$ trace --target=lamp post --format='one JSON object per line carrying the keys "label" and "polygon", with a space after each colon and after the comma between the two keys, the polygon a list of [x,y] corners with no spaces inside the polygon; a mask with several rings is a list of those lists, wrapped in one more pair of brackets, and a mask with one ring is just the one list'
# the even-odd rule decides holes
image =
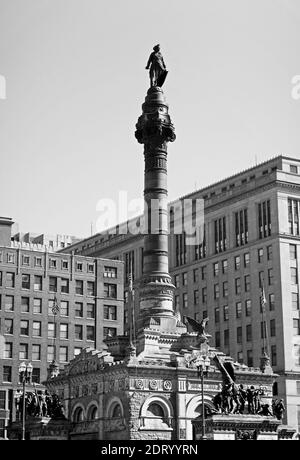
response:
{"label": "lamp post", "polygon": [[28,363],[22,362],[19,367],[19,371],[20,381],[22,383],[23,387],[23,391],[22,412],[22,440],[25,440],[25,419],[26,413],[25,415],[26,407],[25,401],[26,391],[26,383],[31,383],[31,380],[33,367],[31,363]]}
{"label": "lamp post", "polygon": [[197,360],[197,364],[196,362],[198,373],[199,378],[200,376],[201,382],[201,386],[202,406],[202,440],[206,440],[207,439],[205,431],[205,415],[204,394],[204,375],[207,375],[209,369],[210,363],[209,357],[207,355],[206,357],[200,356]]}

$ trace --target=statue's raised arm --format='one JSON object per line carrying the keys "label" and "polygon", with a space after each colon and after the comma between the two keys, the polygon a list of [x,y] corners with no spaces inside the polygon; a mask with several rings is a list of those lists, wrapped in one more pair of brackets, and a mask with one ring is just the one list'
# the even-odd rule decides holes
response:
{"label": "statue's raised arm", "polygon": [[162,87],[168,72],[166,68],[164,60],[162,55],[160,51],[160,46],[159,44],[153,47],[153,51],[150,55],[147,64],[146,69],[149,69],[150,83],[151,87],[154,86]]}

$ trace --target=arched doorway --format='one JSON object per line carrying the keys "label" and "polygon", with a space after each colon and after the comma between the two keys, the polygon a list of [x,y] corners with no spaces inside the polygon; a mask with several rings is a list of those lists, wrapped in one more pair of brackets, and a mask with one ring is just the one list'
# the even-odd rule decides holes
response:
{"label": "arched doorway", "polygon": [[[192,398],[187,405],[186,410],[186,440],[193,440],[194,438],[193,428],[192,424],[192,420],[202,415],[202,399],[201,395],[197,395]],[[211,400],[205,395],[204,398],[205,416],[209,415],[213,409],[213,404]]]}

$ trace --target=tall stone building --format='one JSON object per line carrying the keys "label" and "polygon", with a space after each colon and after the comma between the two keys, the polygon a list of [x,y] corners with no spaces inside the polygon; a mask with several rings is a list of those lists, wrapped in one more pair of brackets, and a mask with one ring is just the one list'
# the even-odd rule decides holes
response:
{"label": "tall stone building", "polygon": [[[207,315],[210,319],[208,328],[212,336],[211,343],[236,360],[255,367],[259,366],[265,334],[274,371],[279,374],[274,390],[278,397],[284,398],[287,410],[285,422],[295,427],[300,427],[300,329],[299,306],[299,260],[300,226],[299,222],[300,184],[300,161],[295,158],[279,156],[219,182],[187,195],[168,205],[171,232],[168,239],[170,273],[175,287],[174,294],[175,308],[179,308],[182,314],[200,318]],[[125,302],[128,296],[128,278],[131,262],[136,282],[143,276],[144,243],[142,234],[132,234],[126,229],[132,227],[132,221],[84,240],[66,249],[79,254],[125,260]],[[172,222],[180,217],[178,209],[182,208],[185,200],[204,199],[204,220],[203,239],[196,245],[187,244],[188,235],[172,233]],[[266,332],[263,325],[264,319],[261,312],[260,296],[263,284],[267,301],[266,312]],[[128,304],[125,303],[125,328],[128,327]],[[136,305],[138,315],[139,303],[137,298]]]}
{"label": "tall stone building", "polygon": [[7,423],[15,418],[15,397],[22,392],[22,386],[19,382],[19,366],[22,361],[29,362],[33,365],[33,384],[38,386],[47,379],[49,365],[55,359],[61,368],[86,347],[101,347],[105,337],[123,333],[123,290],[123,262],[70,254],[61,254],[16,247],[11,242],[11,232],[12,220],[8,218],[0,218],[0,437],[4,436]]}
{"label": "tall stone building", "polygon": [[[58,394],[64,402],[67,417],[73,423],[70,435],[71,439],[148,439],[193,439],[192,421],[205,407],[206,413],[213,410],[213,397],[220,389],[221,375],[214,361],[216,355],[224,362],[229,362],[235,371],[236,383],[251,386],[260,392],[265,402],[271,404],[274,375],[270,366],[265,364],[260,368],[250,368],[234,360],[207,343],[207,335],[203,333],[189,332],[181,320],[179,311],[174,312],[173,297],[177,288],[169,274],[167,208],[167,142],[175,140],[174,129],[169,116],[168,107],[161,88],[153,86],[149,89],[142,108],[143,112],[137,123],[136,139],[144,145],[145,167],[145,223],[152,231],[143,236],[131,239],[128,235],[119,235],[110,239],[120,243],[117,251],[113,244],[107,251],[111,257],[118,257],[129,244],[125,257],[126,277],[129,282],[128,305],[129,334],[106,339],[106,346],[99,350],[84,350],[57,376],[47,381],[47,386],[51,392]],[[201,395],[200,362],[207,362],[207,374]],[[135,287],[134,292],[138,308],[136,317],[132,318],[133,308],[132,274],[135,270]],[[143,247],[142,270],[138,270],[138,260],[134,255],[138,254]],[[83,246],[92,244],[93,239],[82,243],[76,248],[79,253]],[[263,421],[266,433],[270,427],[270,419]],[[195,290],[201,280],[192,279]],[[96,248],[86,248],[92,251]]]}

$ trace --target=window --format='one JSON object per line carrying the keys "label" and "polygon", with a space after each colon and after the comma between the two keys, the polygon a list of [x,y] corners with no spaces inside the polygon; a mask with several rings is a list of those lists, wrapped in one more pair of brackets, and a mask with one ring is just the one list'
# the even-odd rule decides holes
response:
{"label": "window", "polygon": [[251,300],[249,299],[248,298],[245,302],[245,313],[246,317],[250,317],[251,315],[251,308],[252,308],[251,304]]}
{"label": "window", "polygon": [[[88,269],[88,273],[94,273],[95,267],[94,263],[88,263],[87,267]],[[117,271],[116,274],[117,276]]]}
{"label": "window", "polygon": [[37,321],[33,321],[33,336],[36,337],[41,337],[41,322]]}
{"label": "window", "polygon": [[289,232],[293,235],[299,235],[299,200],[293,199],[288,199],[288,214]]}
{"label": "window", "polygon": [[30,263],[30,257],[26,255],[23,255],[22,258],[22,264],[25,265],[29,265]]}
{"label": "window", "polygon": [[42,276],[36,275],[34,275],[34,291],[42,291]]}
{"label": "window", "polygon": [[296,260],[297,258],[297,246],[293,244],[291,244],[289,245],[290,259],[292,260]]}
{"label": "window", "polygon": [[13,253],[8,253],[7,256],[7,262],[10,263],[14,263],[15,261],[15,257]]}
{"label": "window", "polygon": [[41,359],[41,346],[38,344],[33,344],[32,347],[32,360],[36,361],[40,361]]}
{"label": "window", "polygon": [[38,267],[41,267],[42,265],[42,258],[40,257],[34,257],[34,265]]}
{"label": "window", "polygon": [[29,303],[30,300],[29,297],[21,297],[21,312],[24,313],[29,313],[30,308]]}
{"label": "window", "polygon": [[235,294],[238,295],[241,293],[241,280],[240,278],[236,278],[235,281]]}
{"label": "window", "polygon": [[59,349],[59,362],[64,363],[68,361],[68,347],[64,346],[60,346]]}
{"label": "window", "polygon": [[271,212],[270,199],[259,204],[258,205],[258,230],[259,238],[261,239],[266,237],[271,236]]}
{"label": "window", "polygon": [[179,295],[175,295],[174,299],[175,305],[175,310],[178,310],[180,305],[180,299]]}
{"label": "window", "polygon": [[90,325],[86,326],[86,336],[87,340],[94,341],[95,339],[95,327],[93,326],[88,326]]}
{"label": "window", "polygon": [[292,310],[297,311],[295,310],[299,310],[299,294],[294,292],[292,294]]}
{"label": "window", "polygon": [[[3,275],[2,271],[0,271],[0,286],[2,286],[2,283]],[[1,255],[1,251],[0,253]]]}
{"label": "window", "polygon": [[246,327],[246,338],[247,342],[251,342],[252,340],[252,327],[249,323]]}
{"label": "window", "polygon": [[204,282],[206,279],[206,266],[202,266],[204,267],[201,267],[201,278]]}
{"label": "window", "polygon": [[4,333],[7,334],[13,335],[13,319],[5,319],[4,322]]}
{"label": "window", "polygon": [[6,275],[6,287],[10,288],[14,288],[15,286],[15,275],[16,274],[12,273],[7,272]]}
{"label": "window", "polygon": [[28,344],[23,344],[21,343],[19,347],[19,359],[22,360],[27,360],[28,358]]}
{"label": "window", "polygon": [[[186,245],[186,236],[184,231],[182,234],[175,234],[175,256],[176,266],[178,266],[182,265],[186,263],[187,252]],[[199,246],[195,246],[196,249]],[[195,259],[196,257],[196,252],[195,254]],[[196,258],[199,258],[199,254],[198,257]]]}
{"label": "window", "polygon": [[52,276],[50,276],[49,279],[49,291],[52,292],[57,292],[57,278]]}
{"label": "window", "polygon": [[224,321],[228,321],[229,317],[229,312],[228,305],[225,305],[223,308],[223,317]]}
{"label": "window", "polygon": [[51,362],[54,361],[55,357],[55,346],[51,345],[48,345],[47,348],[47,362]]}
{"label": "window", "polygon": [[32,382],[35,383],[39,384],[40,382],[40,369],[38,368],[33,368],[32,373]]}
{"label": "window", "polygon": [[29,321],[27,320],[21,320],[20,323],[20,335],[23,335],[28,336],[29,334]]}
{"label": "window", "polygon": [[228,262],[226,259],[222,261],[222,272],[223,274],[227,273],[228,269]]}
{"label": "window", "polygon": [[81,347],[75,347],[74,350],[74,356],[76,356],[80,354],[82,349]]}
{"label": "window", "polygon": [[109,320],[117,320],[117,307],[115,306],[108,305],[104,305],[104,319]]}
{"label": "window", "polygon": [[272,319],[270,322],[270,335],[271,337],[275,337],[276,335],[276,326],[275,319]]}
{"label": "window", "polygon": [[66,260],[62,260],[61,263],[62,270],[68,270],[69,266],[69,262]]}
{"label": "window", "polygon": [[93,281],[87,281],[87,295],[91,296],[95,296],[95,282]]}
{"label": "window", "polygon": [[176,288],[179,288],[179,276],[177,273],[174,278],[174,283]]}
{"label": "window", "polygon": [[276,345],[271,345],[271,365],[273,366],[277,366],[277,354]]}
{"label": "window", "polygon": [[298,169],[296,165],[290,165],[290,173],[294,174],[298,174]]}
{"label": "window", "polygon": [[226,251],[227,247],[226,230],[226,224],[225,217],[218,219],[214,221],[214,228],[215,248],[215,253],[220,253]]}
{"label": "window", "polygon": [[293,333],[294,337],[296,335],[300,335],[300,320],[295,318],[293,320]]}
{"label": "window", "polygon": [[77,295],[83,295],[83,280],[75,280],[75,291]]}
{"label": "window", "polygon": [[13,344],[8,342],[5,342],[4,357],[6,359],[11,359],[12,357]]}
{"label": "window", "polygon": [[300,381],[296,381],[296,394],[299,395],[300,395]]}
{"label": "window", "polygon": [[253,351],[251,350],[247,350],[247,366],[249,367],[253,367]]}
{"label": "window", "polygon": [[241,351],[240,350],[237,354],[237,361],[241,364],[243,364],[243,352]]}
{"label": "window", "polygon": [[274,311],[275,309],[275,296],[272,292],[270,295],[269,293],[269,309],[270,311]]}
{"label": "window", "polygon": [[294,344],[293,351],[293,356],[295,359],[294,358],[295,365],[300,366],[300,345],[298,344]]}
{"label": "window", "polygon": [[104,283],[104,297],[118,298],[117,297],[117,285],[115,284]]}
{"label": "window", "polygon": [[198,305],[199,303],[199,290],[194,290],[194,305]]}
{"label": "window", "polygon": [[60,339],[68,339],[68,324],[62,323],[60,325]]}
{"label": "window", "polygon": [[268,246],[267,247],[267,259],[268,261],[272,260],[272,245]]}
{"label": "window", "polygon": [[14,311],[14,297],[12,296],[5,296],[5,303],[4,307],[5,311]]}
{"label": "window", "polygon": [[214,298],[215,300],[219,298],[219,284],[215,284],[214,287]]}
{"label": "window", "polygon": [[240,268],[241,263],[241,259],[240,256],[235,256],[234,261],[235,266],[235,270],[239,270]]}
{"label": "window", "polygon": [[12,382],[12,367],[10,366],[3,366],[3,382]]}
{"label": "window", "polygon": [[297,268],[291,267],[291,283],[294,284],[298,284],[298,277]]}
{"label": "window", "polygon": [[268,282],[269,286],[272,285],[273,285],[273,269],[268,269]]}
{"label": "window", "polygon": [[56,336],[56,324],[51,322],[52,323],[48,323],[48,338],[55,338]]}
{"label": "window", "polygon": [[117,330],[116,328],[104,327],[103,330],[103,334],[104,338],[111,337],[115,337],[117,334]]}
{"label": "window", "polygon": [[219,263],[217,262],[213,264],[213,270],[214,276],[218,276],[219,272]]}
{"label": "window", "polygon": [[220,309],[221,308],[217,307],[215,309],[215,323],[219,323],[220,321]]}
{"label": "window", "polygon": [[107,278],[117,278],[117,268],[113,267],[109,267],[105,266],[104,268],[104,272],[103,276]]}
{"label": "window", "polygon": [[224,346],[227,347],[229,346],[229,330],[227,329],[225,330],[224,331]]}
{"label": "window", "polygon": [[249,253],[245,253],[244,256],[244,267],[247,268],[250,264],[250,255]]}
{"label": "window", "polygon": [[262,322],[261,323],[261,337],[262,339],[266,338],[266,322],[264,321]]}
{"label": "window", "polygon": [[264,279],[264,272],[262,271],[260,271],[258,275],[259,275],[259,287],[261,288],[263,287]]}
{"label": "window", "polygon": [[187,293],[183,293],[183,308],[187,308],[188,306],[188,297]]}
{"label": "window", "polygon": [[249,292],[250,290],[250,275],[245,275],[244,278],[244,282],[245,292]]}
{"label": "window", "polygon": [[207,288],[205,287],[203,288],[202,289],[202,303],[206,303],[207,301]]}
{"label": "window", "polygon": [[241,318],[242,314],[242,304],[241,302],[237,302],[236,305],[236,318]]}
{"label": "window", "polygon": [[199,281],[199,272],[198,268],[197,268],[193,270],[193,281],[194,283],[198,283]]}
{"label": "window", "polygon": [[30,287],[30,275],[28,274],[22,274],[22,289],[28,289],[29,291]]}
{"label": "window", "polygon": [[237,343],[242,343],[243,339],[243,331],[240,325],[238,328],[237,326],[236,333],[236,339]]}
{"label": "window", "polygon": [[206,227],[204,223],[203,238],[200,244],[196,245],[195,244],[194,252],[194,256],[195,260],[200,260],[206,257],[207,250],[206,245]]}
{"label": "window", "polygon": [[187,284],[187,273],[185,272],[186,273],[182,273],[182,283],[185,287]]}
{"label": "window", "polygon": [[216,331],[215,334],[215,347],[218,347],[216,348],[220,347],[220,331]]}
{"label": "window", "polygon": [[65,316],[68,317],[69,315],[69,302],[67,301],[61,301],[60,304],[60,314],[61,316]]}
{"label": "window", "polygon": [[82,272],[83,270],[83,263],[79,262],[77,262],[76,265],[76,271]]}
{"label": "window", "polygon": [[128,292],[126,289],[124,292],[124,302],[127,303],[128,303]]}
{"label": "window", "polygon": [[248,243],[248,218],[247,209],[245,209],[235,213],[235,238],[236,246],[242,246]]}
{"label": "window", "polygon": [[259,248],[258,251],[258,263],[262,263],[263,261],[263,248]]}
{"label": "window", "polygon": [[83,303],[79,302],[75,302],[75,317],[83,317]]}
{"label": "window", "polygon": [[75,325],[75,339],[78,340],[83,340],[83,326],[81,325]]}
{"label": "window", "polygon": [[65,278],[61,278],[61,293],[69,293],[69,279]]}
{"label": "window", "polygon": [[49,268],[52,269],[56,269],[57,267],[57,260],[55,259],[51,259],[50,257],[49,262]]}

